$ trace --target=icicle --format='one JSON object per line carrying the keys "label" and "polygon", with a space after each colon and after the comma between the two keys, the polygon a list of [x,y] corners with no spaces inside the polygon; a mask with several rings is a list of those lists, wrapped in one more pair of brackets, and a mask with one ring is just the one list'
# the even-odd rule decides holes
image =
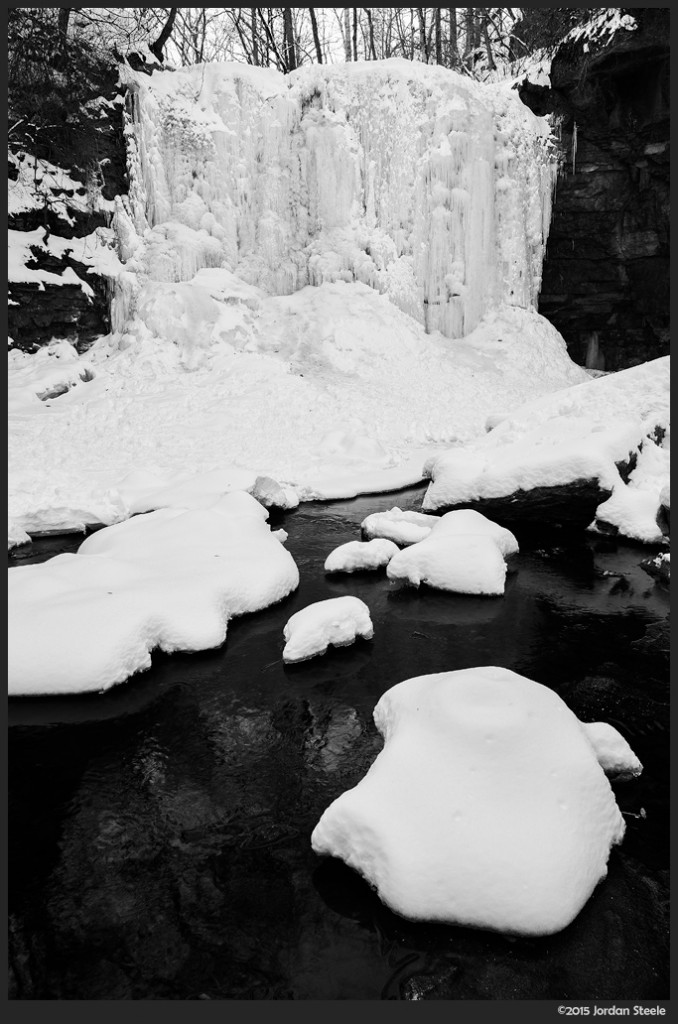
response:
{"label": "icicle", "polygon": [[574,175],[576,172],[577,139],[577,124],[575,120],[574,124],[572,138],[572,174]]}

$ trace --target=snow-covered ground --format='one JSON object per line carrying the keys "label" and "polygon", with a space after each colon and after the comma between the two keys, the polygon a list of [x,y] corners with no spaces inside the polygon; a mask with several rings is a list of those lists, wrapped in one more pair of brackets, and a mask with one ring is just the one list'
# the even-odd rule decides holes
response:
{"label": "snow-covered ground", "polygon": [[626,826],[604,771],[619,776],[635,776],[643,769],[624,739],[608,724],[583,725],[551,689],[503,668],[484,667],[419,677],[398,684],[381,696],[373,715],[386,745],[358,786],[342,794],[325,812],[311,836],[315,853],[339,857],[376,887],[381,900],[403,917],[472,926],[526,935],[557,933],[575,918],[606,873],[610,848],[623,839]]}
{"label": "snow-covered ground", "polygon": [[[420,480],[425,459],[446,445],[469,441],[482,432],[488,416],[587,377],[567,356],[561,338],[534,312],[509,308],[489,315],[470,337],[452,342],[431,334],[363,283],[335,283],[306,288],[293,296],[240,301],[231,296],[232,275],[225,270],[227,299],[217,300],[220,271],[198,274],[191,284],[168,286],[153,306],[154,332],[137,325],[137,333],[100,340],[81,358],[62,344],[30,356],[12,349],[9,360],[9,515],[15,531],[37,532],[119,521],[132,513],[166,505],[184,506],[215,499],[226,490],[252,486],[260,474],[294,489],[302,500],[402,488]],[[78,381],[81,376],[92,377],[55,399],[42,402],[36,397],[50,386]]]}

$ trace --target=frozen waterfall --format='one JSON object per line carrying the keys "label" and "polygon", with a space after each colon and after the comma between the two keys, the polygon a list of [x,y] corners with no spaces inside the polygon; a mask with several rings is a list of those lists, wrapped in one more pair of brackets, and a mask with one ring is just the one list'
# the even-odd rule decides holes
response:
{"label": "frozen waterfall", "polygon": [[126,127],[130,196],[118,205],[116,228],[127,273],[120,276],[113,311],[114,326],[120,330],[133,308],[134,295],[145,281],[186,282],[203,268],[224,267],[271,295],[288,295],[306,286],[335,281],[360,281],[378,290],[430,330],[455,339],[470,333],[488,311],[505,304],[526,308],[536,307],[557,164],[545,121],[533,115],[507,86],[481,85],[448,70],[399,60],[304,68],[286,77],[269,69],[226,64],[210,64],[146,75],[126,72],[131,101]]}

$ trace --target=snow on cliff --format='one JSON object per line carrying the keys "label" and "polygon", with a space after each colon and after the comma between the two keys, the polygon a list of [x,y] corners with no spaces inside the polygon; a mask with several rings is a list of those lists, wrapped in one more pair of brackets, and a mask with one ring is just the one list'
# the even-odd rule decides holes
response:
{"label": "snow on cliff", "polygon": [[341,858],[375,886],[382,901],[403,917],[471,926],[525,935],[547,935],[563,929],[574,919],[606,874],[610,848],[623,839],[626,826],[603,768],[619,774],[637,775],[642,768],[623,738],[611,728],[584,726],[552,690],[504,668],[484,667],[419,677],[398,684],[381,696],[373,715],[386,746],[358,785],[337,798],[324,813],[311,837],[315,853]]}

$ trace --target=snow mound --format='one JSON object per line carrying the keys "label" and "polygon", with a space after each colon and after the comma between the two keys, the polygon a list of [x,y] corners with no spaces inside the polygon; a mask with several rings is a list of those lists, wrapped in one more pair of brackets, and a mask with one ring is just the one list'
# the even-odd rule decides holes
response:
{"label": "snow mound", "polygon": [[284,633],[286,644],[283,653],[284,663],[291,664],[307,660],[317,655],[325,654],[329,646],[349,646],[359,637],[369,639],[373,638],[373,628],[368,607],[358,598],[351,596],[344,596],[312,604],[293,615],[285,626]]}
{"label": "snow mound", "polygon": [[326,573],[333,573],[342,572],[351,573],[357,571],[380,569],[387,565],[399,550],[396,544],[386,539],[377,538],[366,542],[353,541],[340,546],[333,551],[326,560],[324,567]]}
{"label": "snow mound", "polygon": [[[670,357],[664,357],[645,364],[582,383],[529,403],[497,424],[491,432],[461,449],[457,447],[428,461],[423,471],[432,480],[422,504],[427,511],[480,500],[506,497],[520,491],[571,484],[581,480],[597,480],[602,489],[613,491],[610,501],[599,508],[598,517],[617,528],[623,535],[651,543],[662,539],[656,520],[662,489],[668,480],[669,456],[668,452]],[[632,457],[636,464],[625,483],[617,467]],[[665,436],[663,441],[656,440],[658,431]]]}
{"label": "snow mound", "polygon": [[283,599],[298,586],[299,574],[293,559],[266,524],[267,512],[248,494],[236,491],[209,508],[192,510],[163,509],[102,530],[86,539],[75,554],[62,554],[42,564],[9,569],[9,695],[66,694],[105,690],[151,665],[151,651],[197,651],[217,647],[225,641],[229,618],[257,611]]}
{"label": "snow mound", "polygon": [[518,544],[513,534],[472,510],[456,510],[438,519],[428,537],[399,552],[392,558],[387,567],[388,578],[393,581],[418,586],[423,583],[435,588],[459,593],[485,595],[503,595],[507,569],[504,557],[518,552]]}
{"label": "snow mound", "polygon": [[583,724],[583,728],[591,743],[601,766],[607,775],[620,779],[629,779],[637,777],[643,772],[643,766],[627,742],[615,728],[607,723],[599,722],[595,723]]}
{"label": "snow mound", "polygon": [[386,744],[361,783],[337,798],[322,816],[310,839],[315,853],[340,858],[366,878],[386,905],[405,918],[443,922],[524,935],[548,935],[562,930],[576,917],[606,873],[610,848],[623,840],[625,822],[585,729],[554,691],[504,668],[484,667],[407,679],[384,694],[374,710],[374,720]]}
{"label": "snow mound", "polygon": [[388,511],[370,514],[361,525],[362,534],[369,540],[379,538],[387,539],[401,546],[407,546],[425,539],[430,533],[432,528],[440,521],[438,517],[412,511],[402,511],[398,506]]}

